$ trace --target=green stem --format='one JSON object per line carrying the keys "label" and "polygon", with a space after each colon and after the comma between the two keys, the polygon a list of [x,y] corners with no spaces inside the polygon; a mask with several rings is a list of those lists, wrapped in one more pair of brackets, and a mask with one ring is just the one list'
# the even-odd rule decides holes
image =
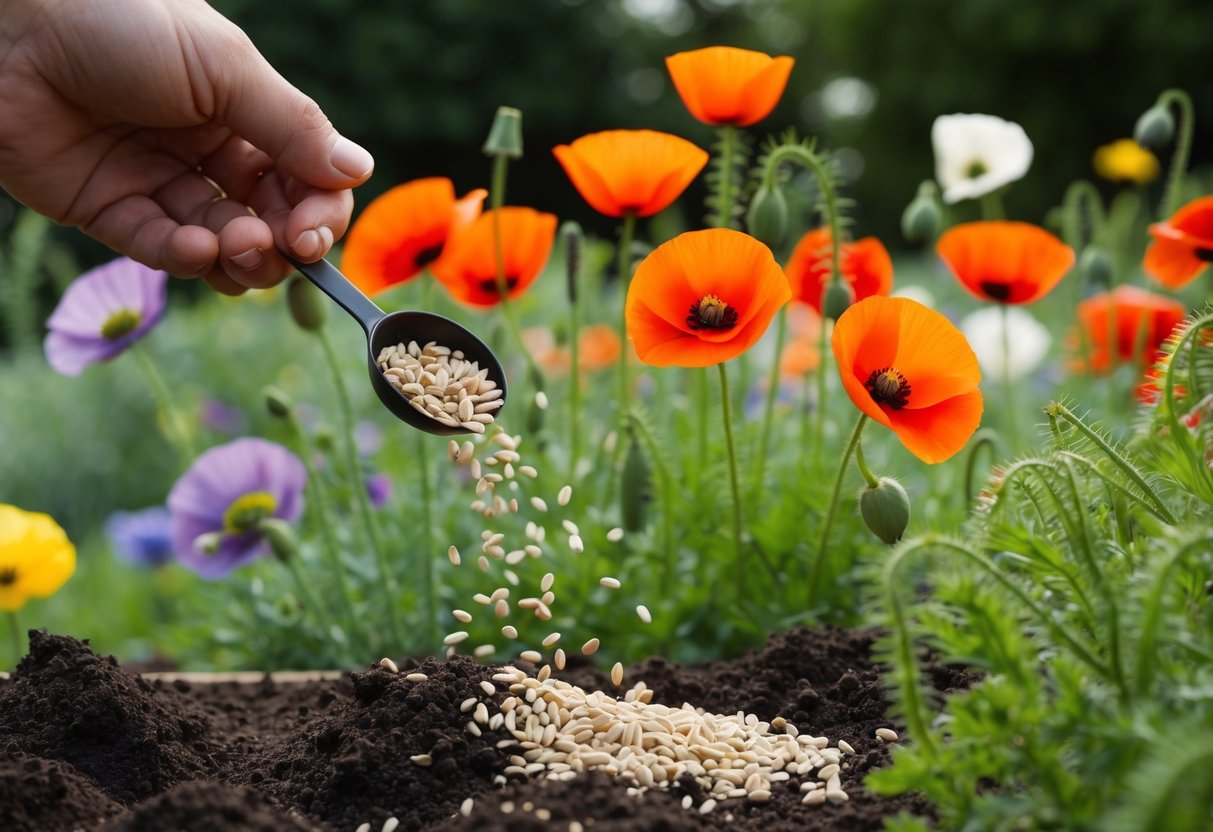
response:
{"label": "green stem", "polygon": [[697,441],[696,454],[693,467],[696,486],[702,481],[703,470],[708,456],[707,448],[709,444],[707,440],[709,416],[709,402],[708,371],[706,367],[699,367],[692,370],[694,374],[694,391],[697,420],[696,429]]}
{"label": "green stem", "polygon": [[664,560],[664,586],[673,586],[676,565],[673,523],[674,493],[674,481],[660,451],[660,447],[644,419],[633,417],[628,422],[633,429],[634,435],[648,446],[649,456],[661,482],[661,489]]}
{"label": "green stem", "polygon": [[828,342],[827,338],[828,320],[823,314],[819,321],[820,327],[818,348],[819,352],[818,367],[815,375],[816,389],[816,410],[814,416],[814,448],[819,454],[824,447],[825,417],[827,396],[827,371],[828,363],[827,350]]}
{"label": "green stem", "polygon": [[1046,413],[1052,418],[1060,417],[1072,425],[1103,452],[1107,458],[1130,478],[1141,490],[1143,496],[1152,503],[1168,524],[1176,526],[1177,520],[1149,485],[1141,473],[1096,432],[1090,428],[1070,410],[1059,402],[1052,402],[1046,409]]}
{"label": "green stem", "polygon": [[1183,183],[1189,160],[1194,134],[1194,110],[1190,96],[1183,89],[1171,88],[1160,94],[1158,104],[1164,106],[1176,105],[1180,112],[1176,145],[1169,169],[1163,199],[1160,205],[1160,218],[1165,219],[1171,216],[1178,208],[1182,197]]}
{"label": "green stem", "polygon": [[895,651],[900,671],[895,676],[899,683],[902,706],[910,736],[915,744],[929,760],[934,756],[935,750],[928,727],[925,703],[919,688],[917,658],[900,592],[897,571],[903,561],[925,544],[921,544],[916,541],[900,547],[887,562],[882,579],[886,607],[892,620]]}
{"label": "green stem", "polygon": [[720,144],[720,153],[719,162],[721,179],[717,196],[717,212],[715,226],[721,228],[730,228],[732,223],[734,197],[732,192],[733,182],[733,158],[737,136],[737,128],[726,125],[719,128]]}
{"label": "green stem", "polygon": [[13,651],[13,665],[14,669],[22,656],[22,643],[19,623],[16,611],[8,611],[7,616],[9,623],[10,634]]}
{"label": "green stem", "polygon": [[417,447],[417,464],[420,469],[419,485],[421,502],[420,513],[421,540],[420,545],[425,621],[423,631],[427,640],[427,649],[434,649],[438,643],[437,620],[433,566],[434,547],[432,521],[434,514],[431,489],[428,435],[419,431],[416,433]]}
{"label": "green stem", "polygon": [[966,513],[972,507],[975,497],[974,488],[975,468],[980,452],[984,448],[989,448],[991,457],[991,465],[997,452],[997,443],[995,435],[986,428],[978,431],[970,447],[965,468],[964,491]]}
{"label": "green stem", "polygon": [[859,445],[863,429],[869,418],[862,412],[856,422],[847,446],[840,460],[826,514],[823,521],[816,558],[811,571],[808,587],[808,606],[812,607],[818,597],[819,587],[823,573],[830,533],[835,517],[845,475],[850,458]]}
{"label": "green stem", "polygon": [[505,198],[508,163],[508,157],[504,155],[495,155],[493,162],[490,194],[489,198],[492,223],[495,270],[495,279],[500,299],[498,307],[509,331],[526,363],[532,380],[536,382],[536,389],[542,389],[543,374],[530,351],[525,347],[521,333],[521,329],[509,297],[509,290],[504,268],[504,252],[500,218]]}
{"label": "green stem", "polygon": [[1207,551],[1213,544],[1213,536],[1206,532],[1203,536],[1195,538],[1169,553],[1159,566],[1150,592],[1144,605],[1144,616],[1140,629],[1138,656],[1136,666],[1134,689],[1138,695],[1144,696],[1148,693],[1151,682],[1156,678],[1153,669],[1156,660],[1156,644],[1157,634],[1163,612],[1162,606],[1165,593],[1173,584],[1170,578],[1172,570],[1190,551]]}
{"label": "green stem", "polygon": [[309,608],[313,620],[319,624],[321,632],[328,638],[332,628],[325,625],[326,611],[324,606],[319,601],[311,586],[307,580],[299,564],[297,556],[278,559],[285,563],[299,590],[302,602]]}
{"label": "green stem", "polygon": [[786,305],[778,312],[775,349],[769,375],[761,427],[759,446],[755,467],[752,487],[753,505],[761,505],[769,443],[775,405],[778,395],[780,379],[781,359],[785,347],[787,332],[787,309]]}
{"label": "green stem", "polygon": [[175,404],[168,387],[155,365],[141,343],[134,343],[127,350],[133,355],[151,390],[165,421],[167,439],[177,450],[184,465],[188,465],[197,454],[184,420]]}
{"label": "green stem", "polygon": [[743,536],[743,517],[736,450],[733,432],[728,378],[725,363],[721,362],[718,366],[722,398],[722,417],[728,457],[732,500],[733,530],[735,566],[737,570],[737,598],[739,602],[745,598],[745,580],[747,564],[743,558],[742,540]]}
{"label": "green stem", "polygon": [[363,478],[354,440],[354,422],[352,408],[343,378],[341,364],[326,330],[322,327],[316,331],[332,376],[342,427],[342,437],[341,445],[346,457],[345,463],[355,506],[377,564],[383,586],[391,632],[398,641],[397,649],[402,649],[405,643],[404,632],[396,612],[396,604],[400,594],[399,585],[380,539]]}
{"label": "green stem", "polygon": [[634,213],[628,211],[623,218],[617,255],[617,274],[620,291],[620,334],[622,341],[618,362],[617,379],[618,410],[621,424],[630,406],[628,369],[628,358],[629,348],[627,336],[626,302],[631,279],[631,247],[635,229],[636,217]]}
{"label": "green stem", "polygon": [[1062,205],[1062,220],[1064,241],[1077,253],[1081,253],[1088,244],[1098,240],[1106,223],[1106,215],[1101,197],[1095,186],[1088,180],[1077,180],[1069,185],[1064,195]]}
{"label": "green stem", "polygon": [[861,442],[857,441],[855,447],[855,455],[857,468],[869,487],[874,489],[880,487],[880,480],[868,467],[864,456]]}
{"label": "green stem", "polygon": [[980,199],[980,203],[983,220],[990,221],[1005,220],[1005,209],[1003,203],[1001,190],[997,190],[984,195]]}
{"label": "green stem", "polygon": [[[569,459],[567,481],[573,483],[577,481],[577,469],[580,439],[579,432],[580,418],[581,372],[579,366],[579,347],[580,325],[579,303],[575,295],[570,298],[570,355],[571,365],[569,373],[569,395],[567,416],[568,426]],[[621,346],[621,354],[627,346],[626,340]]]}

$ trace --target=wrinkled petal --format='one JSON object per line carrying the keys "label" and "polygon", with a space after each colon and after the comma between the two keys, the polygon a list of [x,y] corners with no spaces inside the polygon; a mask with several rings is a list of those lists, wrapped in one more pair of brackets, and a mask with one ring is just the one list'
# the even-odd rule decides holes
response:
{"label": "wrinkled petal", "polygon": [[[932,128],[932,140],[936,163],[936,178],[943,189],[943,200],[948,203],[983,196],[1023,177],[1029,168],[1033,157],[1033,145],[1021,126],[995,116],[980,114],[956,114],[937,117]],[[973,174],[978,166],[982,172]]]}
{"label": "wrinkled petal", "polygon": [[1181,208],[1165,222],[1151,225],[1149,230],[1153,240],[1145,255],[1142,268],[1154,279],[1168,288],[1180,288],[1193,280],[1213,262],[1213,196],[1207,196],[1192,201]]}

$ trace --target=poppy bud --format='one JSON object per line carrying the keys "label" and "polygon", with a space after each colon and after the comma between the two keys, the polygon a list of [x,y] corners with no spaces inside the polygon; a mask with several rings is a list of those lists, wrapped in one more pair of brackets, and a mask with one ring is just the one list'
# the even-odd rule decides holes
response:
{"label": "poppy bud", "polygon": [[854,293],[852,288],[846,280],[836,280],[828,283],[823,293],[822,308],[825,317],[834,320],[841,316],[854,302]]}
{"label": "poppy bud", "polygon": [[581,250],[584,239],[584,234],[579,224],[573,221],[567,221],[561,225],[559,235],[564,244],[565,250],[566,293],[570,304],[576,303],[577,291],[577,284],[580,272],[581,260]]}
{"label": "poppy bud", "polygon": [[1093,245],[1087,247],[1080,259],[1080,268],[1091,283],[1101,286],[1111,286],[1114,266],[1110,255],[1102,248]]}
{"label": "poppy bud", "polygon": [[651,474],[648,461],[638,441],[632,436],[624,460],[621,478],[621,515],[622,527],[628,532],[637,532],[644,528],[645,522],[645,510],[649,495]]}
{"label": "poppy bud", "polygon": [[876,487],[866,486],[861,493],[859,501],[862,518],[870,530],[886,544],[892,544],[901,539],[909,522],[910,506],[907,493],[897,481],[891,478],[881,477]]}
{"label": "poppy bud", "polygon": [[270,517],[260,521],[257,528],[263,534],[270,546],[275,557],[284,562],[296,555],[298,550],[298,542],[293,530],[287,522],[281,519]]}
{"label": "poppy bud", "polygon": [[302,330],[316,331],[322,328],[326,322],[328,311],[328,301],[310,281],[304,278],[295,278],[288,284],[287,291],[288,307],[292,318]]}
{"label": "poppy bud", "polygon": [[746,223],[750,234],[773,250],[781,243],[786,233],[788,214],[788,210],[786,198],[778,187],[762,185],[751,200],[747,210]]}
{"label": "poppy bud", "polygon": [[288,394],[280,388],[273,386],[268,386],[262,392],[267,411],[276,418],[290,418],[292,405]]}
{"label": "poppy bud", "polygon": [[496,113],[487,138],[482,149],[486,155],[519,158],[523,155],[523,145],[521,127],[521,111],[512,107],[500,106]]}
{"label": "poppy bud", "polygon": [[933,181],[921,182],[916,196],[903,212],[901,222],[903,236],[909,243],[928,243],[938,235],[942,220],[937,197],[937,187]]}
{"label": "poppy bud", "polygon": [[1144,147],[1155,149],[1163,147],[1170,143],[1174,137],[1175,129],[1174,119],[1166,105],[1162,103],[1157,103],[1138,118],[1134,131],[1134,137],[1137,142]]}
{"label": "poppy bud", "polygon": [[318,425],[315,431],[314,438],[315,447],[322,452],[326,453],[330,453],[336,448],[336,439],[335,434],[331,426],[327,425]]}

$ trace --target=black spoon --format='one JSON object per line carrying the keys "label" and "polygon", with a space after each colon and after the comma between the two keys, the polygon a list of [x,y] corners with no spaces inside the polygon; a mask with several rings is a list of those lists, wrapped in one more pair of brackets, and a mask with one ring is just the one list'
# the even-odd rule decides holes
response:
{"label": "black spoon", "polygon": [[284,258],[309,280],[359,322],[368,338],[368,366],[372,384],[381,402],[398,418],[418,430],[437,435],[455,435],[471,432],[461,427],[452,427],[429,417],[413,407],[405,396],[392,386],[377,366],[377,356],[384,347],[414,341],[422,345],[431,341],[454,350],[462,350],[466,360],[478,362],[479,368],[488,370],[488,378],[496,383],[504,403],[507,393],[505,374],[497,358],[488,346],[467,329],[443,316],[421,311],[402,311],[386,313],[347,279],[337,268],[324,259],[313,263],[304,263],[284,254]]}

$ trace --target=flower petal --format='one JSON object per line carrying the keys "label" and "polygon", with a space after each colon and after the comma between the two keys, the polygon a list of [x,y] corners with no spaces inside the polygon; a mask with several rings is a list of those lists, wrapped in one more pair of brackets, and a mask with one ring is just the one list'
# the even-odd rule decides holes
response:
{"label": "flower petal", "polygon": [[924,462],[931,464],[943,462],[962,449],[980,424],[983,411],[983,397],[978,389],[941,401],[928,408],[912,410],[908,408],[897,412],[892,421],[893,429],[906,448]]}
{"label": "flower petal", "polygon": [[936,251],[962,286],[979,299],[1010,304],[1032,303],[1049,293],[1072,267],[1075,259],[1074,252],[1054,235],[1036,226],[1021,222],[983,221],[960,224],[946,231],[937,242]]}

